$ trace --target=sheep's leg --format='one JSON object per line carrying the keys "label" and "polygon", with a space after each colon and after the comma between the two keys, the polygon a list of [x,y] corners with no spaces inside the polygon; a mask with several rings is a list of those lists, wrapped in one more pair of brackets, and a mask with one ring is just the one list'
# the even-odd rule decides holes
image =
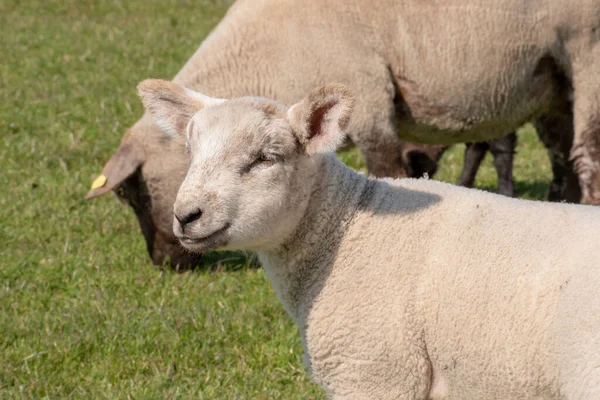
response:
{"label": "sheep's leg", "polygon": [[572,68],[573,92],[574,138],[571,153],[571,159],[574,163],[575,170],[578,174],[583,196],[583,202],[587,204],[600,205],[600,73],[598,69],[600,62],[600,43],[590,48],[590,42],[576,40],[569,44],[574,53]]}
{"label": "sheep's leg", "polygon": [[[377,177],[408,177],[408,168],[405,164],[402,157],[402,145],[397,133],[395,110],[393,102],[393,93],[389,93],[386,89],[377,91],[377,84],[369,82],[363,82],[362,87],[369,88],[369,92],[355,92],[357,101],[351,123],[347,132],[351,140],[359,150],[364,160],[369,173]],[[380,110],[374,118],[373,110]]]}
{"label": "sheep's leg", "polygon": [[568,109],[561,113],[554,115],[541,117],[534,123],[538,136],[547,149],[548,156],[550,160],[553,176],[546,196],[546,200],[556,202],[564,201],[572,203],[579,203],[581,199],[581,190],[578,177],[575,171],[573,162],[570,158],[570,153],[573,142],[573,118],[572,107],[569,103]]}
{"label": "sheep's leg", "polygon": [[[426,174],[430,177],[437,171],[437,162],[448,146],[408,143],[402,143],[398,136],[397,111],[403,108],[399,106],[397,89],[391,81],[389,85],[381,85],[381,79],[371,80],[378,75],[369,74],[368,80],[362,81],[358,89],[363,88],[365,91],[355,93],[357,102],[348,134],[352,141],[360,151],[365,161],[369,173],[377,177],[420,177]],[[385,68],[379,78],[390,78],[390,71]]]}
{"label": "sheep's leg", "polygon": [[515,134],[514,132],[506,136],[500,138],[494,139],[490,141],[490,150],[494,158],[494,164],[498,179],[498,193],[510,197],[514,197],[516,196],[513,177],[513,162],[517,140],[516,132]]}
{"label": "sheep's leg", "polygon": [[490,147],[489,142],[477,142],[475,143],[467,143],[464,158],[464,163],[462,172],[458,181],[458,185],[468,187],[473,187],[476,175],[481,163]]}
{"label": "sheep's leg", "polygon": [[579,182],[583,196],[583,202],[586,204],[600,205],[600,130],[600,119],[591,118],[584,123],[576,124],[575,133],[575,138],[573,142],[573,148],[571,151],[571,158],[575,165],[575,170],[579,176]]}
{"label": "sheep's leg", "polygon": [[399,178],[408,176],[407,168],[402,159],[402,154],[401,143],[397,135],[395,126],[391,125],[381,124],[374,127],[370,132],[366,131],[355,136],[351,136],[352,141],[355,143],[364,159],[368,172],[376,177],[392,177]]}
{"label": "sheep's leg", "polygon": [[577,110],[575,113],[575,136],[571,156],[575,166],[575,169],[579,176],[579,180],[583,195],[583,200],[584,204],[600,205],[600,117],[581,113],[585,115],[578,118]]}

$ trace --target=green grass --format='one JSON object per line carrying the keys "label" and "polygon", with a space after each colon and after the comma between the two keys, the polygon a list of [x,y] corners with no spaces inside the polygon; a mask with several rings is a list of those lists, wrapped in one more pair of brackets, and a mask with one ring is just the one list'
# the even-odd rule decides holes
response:
{"label": "green grass", "polygon": [[[152,267],[133,212],[109,196],[90,202],[82,201],[91,181],[119,143],[122,132],[142,114],[135,92],[136,83],[147,77],[172,77],[226,11],[226,1],[193,0],[32,0],[25,2],[10,0],[0,3],[0,37],[2,53],[0,68],[0,176],[3,187],[0,198],[0,398],[109,398],[156,399],[193,398],[284,399],[323,398],[320,390],[311,384],[301,364],[301,349],[297,331],[282,310],[261,270],[248,267],[249,261],[233,254],[203,271],[179,274]],[[517,188],[524,197],[541,199],[550,176],[546,156],[530,128],[521,132],[516,167]],[[461,168],[462,145],[446,153],[438,178],[455,182]],[[477,186],[494,190],[496,177],[488,158],[479,174]],[[340,156],[357,169],[362,163],[355,150]]]}

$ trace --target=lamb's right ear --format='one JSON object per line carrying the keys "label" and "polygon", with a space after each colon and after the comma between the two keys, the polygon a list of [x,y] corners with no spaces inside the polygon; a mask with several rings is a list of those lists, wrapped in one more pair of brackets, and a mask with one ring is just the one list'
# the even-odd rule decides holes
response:
{"label": "lamb's right ear", "polygon": [[346,86],[339,84],[330,84],[313,90],[301,101],[290,108],[286,114],[294,130],[299,141],[308,155],[313,154],[331,152],[335,151],[345,138],[343,131],[347,126],[350,119],[354,104],[354,98],[351,92]]}
{"label": "lamb's right ear", "polygon": [[185,137],[186,133],[186,128],[190,120],[196,112],[203,108],[222,103],[227,100],[212,98],[191,90],[169,81],[153,79],[143,80],[137,87],[138,93],[146,110],[152,115],[156,124],[166,133],[175,137],[180,136]]}

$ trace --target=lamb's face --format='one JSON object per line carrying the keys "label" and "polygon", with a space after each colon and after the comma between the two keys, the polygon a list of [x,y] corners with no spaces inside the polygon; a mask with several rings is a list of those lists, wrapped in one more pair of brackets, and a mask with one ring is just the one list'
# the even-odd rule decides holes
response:
{"label": "lamb's face", "polygon": [[300,192],[297,188],[299,175],[298,163],[308,162],[307,157],[300,154],[298,143],[286,118],[285,108],[267,100],[243,98],[200,110],[191,120],[187,128],[191,165],[187,175],[179,190],[174,207],[173,231],[184,247],[194,252],[204,251],[215,248],[250,249],[264,248],[278,237],[286,236],[293,225],[293,212],[299,201]]}
{"label": "lamb's face", "polygon": [[348,123],[354,99],[344,86],[330,85],[315,89],[304,99],[289,109],[271,100],[255,98],[242,98],[229,101],[211,98],[166,81],[146,80],[137,87],[146,108],[157,124],[167,135],[185,137],[191,158],[190,169],[175,199],[173,226],[174,232],[184,247],[194,252],[199,252],[217,248],[256,250],[264,250],[280,244],[290,235],[297,225],[309,200],[313,181],[319,175],[316,167],[321,154],[334,151],[345,139],[342,130]]}

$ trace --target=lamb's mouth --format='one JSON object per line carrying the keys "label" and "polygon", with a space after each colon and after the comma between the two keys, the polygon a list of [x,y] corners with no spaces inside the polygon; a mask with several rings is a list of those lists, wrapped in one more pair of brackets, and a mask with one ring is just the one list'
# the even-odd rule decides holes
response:
{"label": "lamb's mouth", "polygon": [[221,228],[207,235],[200,237],[194,237],[184,236],[178,237],[181,243],[188,246],[192,246],[202,244],[208,244],[211,242],[216,246],[222,245],[225,243],[226,235],[225,235],[227,231],[230,227],[230,223],[227,223]]}

